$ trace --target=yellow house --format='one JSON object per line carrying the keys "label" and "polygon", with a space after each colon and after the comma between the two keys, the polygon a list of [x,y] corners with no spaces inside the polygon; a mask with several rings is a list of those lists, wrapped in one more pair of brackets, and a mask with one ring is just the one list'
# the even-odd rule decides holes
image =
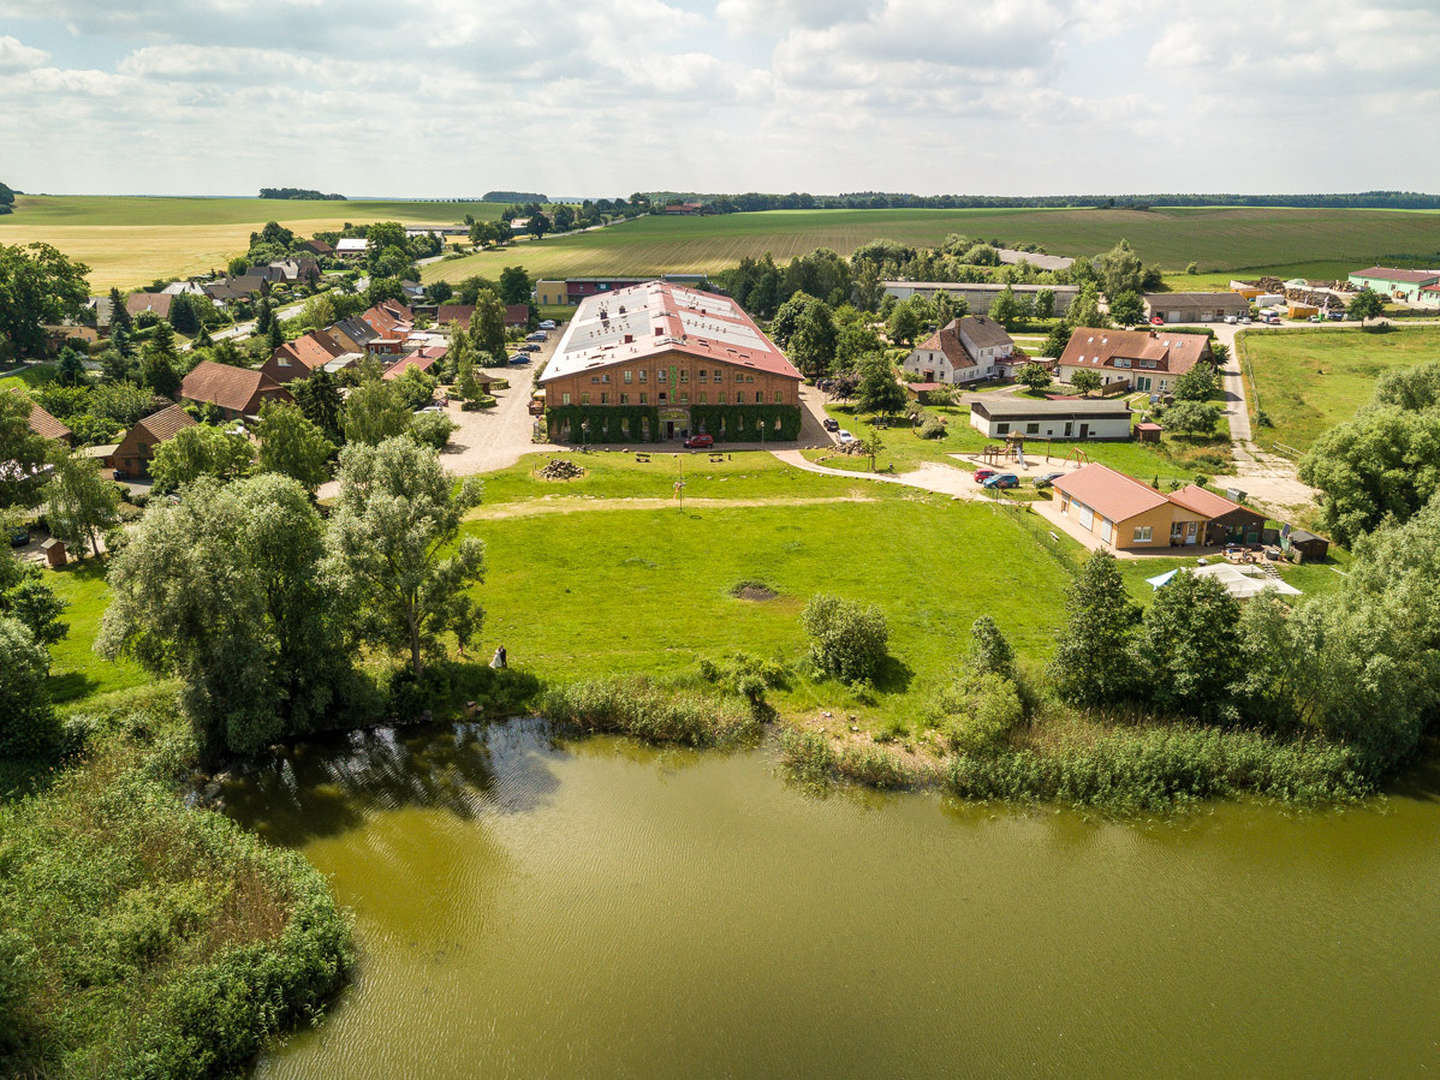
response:
{"label": "yellow house", "polygon": [[540,306],[555,306],[568,304],[567,282],[563,281],[551,280],[540,280],[535,283],[536,303]]}
{"label": "yellow house", "polygon": [[1058,497],[1059,513],[1081,529],[1099,537],[1106,546],[1116,549],[1148,549],[1191,546],[1204,543],[1208,516],[1187,506],[1141,482],[1100,464],[1090,464],[1055,480],[1053,487]]}

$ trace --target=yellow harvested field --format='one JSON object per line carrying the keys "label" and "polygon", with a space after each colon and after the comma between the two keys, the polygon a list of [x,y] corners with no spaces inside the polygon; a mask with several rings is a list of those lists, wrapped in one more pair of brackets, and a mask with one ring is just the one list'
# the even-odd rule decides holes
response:
{"label": "yellow harvested field", "polygon": [[[201,273],[213,268],[223,270],[229,259],[248,250],[250,233],[264,227],[262,222],[224,225],[71,226],[26,225],[20,222],[0,224],[0,244],[48,243],[92,268],[89,279],[92,292],[99,293],[114,287],[125,289],[148,285],[152,280]],[[338,228],[345,219],[321,219],[285,223],[299,234]]]}

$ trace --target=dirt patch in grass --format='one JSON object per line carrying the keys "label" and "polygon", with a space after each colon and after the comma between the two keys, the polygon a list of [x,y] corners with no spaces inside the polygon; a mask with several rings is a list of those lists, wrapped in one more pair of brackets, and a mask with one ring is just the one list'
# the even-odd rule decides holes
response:
{"label": "dirt patch in grass", "polygon": [[762,582],[756,581],[742,581],[733,586],[730,591],[730,595],[736,598],[756,602],[763,602],[776,599],[780,594]]}

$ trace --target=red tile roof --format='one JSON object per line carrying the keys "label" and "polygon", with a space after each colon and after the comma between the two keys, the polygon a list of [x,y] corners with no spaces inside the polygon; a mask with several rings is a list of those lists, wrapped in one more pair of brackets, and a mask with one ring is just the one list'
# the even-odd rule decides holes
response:
{"label": "red tile roof", "polygon": [[1170,500],[1185,508],[1201,514],[1208,518],[1217,518],[1243,508],[1238,504],[1194,484],[1190,484],[1170,494]]}
{"label": "red tile roof", "polygon": [[[1208,353],[1208,337],[1201,334],[1185,334],[1162,330],[1122,330],[1088,327],[1076,327],[1059,361],[1063,366],[1149,371],[1161,371],[1177,375],[1189,370]],[[1132,362],[1117,365],[1116,358]],[[1140,360],[1147,361],[1146,365],[1135,364]]]}
{"label": "red tile roof", "polygon": [[1359,271],[1353,272],[1350,276],[1376,279],[1393,282],[1416,284],[1424,284],[1435,282],[1440,276],[1440,271],[1387,268],[1375,266]]}
{"label": "red tile roof", "polygon": [[285,353],[297,362],[312,370],[322,366],[330,360],[342,354],[346,351],[325,331],[312,331],[305,335],[278,347],[272,355]]}
{"label": "red tile roof", "polygon": [[463,328],[468,328],[472,316],[475,310],[475,305],[453,304],[442,304],[437,308],[436,325],[443,326],[453,321],[460,323]]}
{"label": "red tile roof", "polygon": [[210,361],[202,361],[183,379],[180,392],[182,397],[195,402],[206,402],[237,412],[243,412],[250,408],[255,395],[264,391],[280,391],[286,401],[290,396],[273,380],[259,370],[242,368]]}
{"label": "red tile roof", "polygon": [[[39,405],[31,402],[31,410],[28,419],[28,425],[32,432],[45,438],[68,443],[72,435],[71,429]],[[19,394],[20,390],[12,386],[11,392]]]}
{"label": "red tile roof", "polygon": [[399,377],[409,368],[414,367],[423,372],[429,371],[432,366],[445,355],[448,350],[443,346],[432,346],[423,348],[402,358],[386,369],[382,376],[383,380],[392,380]]}
{"label": "red tile roof", "polygon": [[178,402],[141,419],[135,426],[147,431],[157,443],[171,437],[184,428],[195,425],[196,422]]}
{"label": "red tile roof", "polygon": [[527,325],[529,318],[529,304],[508,304],[505,310],[505,325],[511,326]]}
{"label": "red tile roof", "polygon": [[159,318],[168,319],[174,298],[173,294],[140,292],[132,294],[126,298],[125,304],[127,312],[133,317],[147,310],[153,311]]}
{"label": "red tile roof", "polygon": [[1090,464],[1054,480],[1054,488],[1089,506],[1092,510],[1117,523],[1164,505],[1169,501],[1165,495],[1143,483],[1101,464]]}

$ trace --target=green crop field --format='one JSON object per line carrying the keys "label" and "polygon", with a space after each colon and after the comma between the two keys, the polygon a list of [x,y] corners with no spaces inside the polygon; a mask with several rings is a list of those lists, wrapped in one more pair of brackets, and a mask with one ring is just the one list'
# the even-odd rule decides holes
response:
{"label": "green crop field", "polygon": [[91,267],[90,286],[95,293],[116,286],[125,289],[148,284],[153,280],[204,272],[224,265],[247,248],[249,234],[275,219],[305,236],[344,225],[394,219],[407,223],[455,223],[468,213],[478,218],[496,218],[504,204],[349,200],[328,201],[108,196],[20,196],[12,215],[0,216],[0,244],[47,242]]}
{"label": "green crop field", "polygon": [[[1153,210],[859,210],[773,211],[710,217],[650,217],[591,232],[545,240],[537,244],[446,261],[426,267],[426,280],[457,280],[473,274],[495,277],[504,266],[519,263],[537,277],[715,271],[735,264],[742,257],[770,253],[780,262],[822,246],[847,254],[870,240],[883,238],[914,244],[936,244],[951,232],[1014,244],[1034,243],[1057,255],[1093,255],[1127,238],[1147,262],[1178,271],[1194,260],[1204,272],[1323,264],[1347,270],[1378,260],[1422,259],[1440,250],[1440,213],[1315,209],[1185,208]],[[1177,284],[1195,287],[1194,277]]]}
{"label": "green crop field", "polygon": [[1261,445],[1280,444],[1304,451],[1327,429],[1351,417],[1369,400],[1378,376],[1389,370],[1440,359],[1440,327],[1416,326],[1379,333],[1352,328],[1248,331],[1238,336],[1247,382],[1247,398],[1253,421],[1257,408],[1266,412],[1273,427],[1253,426],[1254,437]]}

